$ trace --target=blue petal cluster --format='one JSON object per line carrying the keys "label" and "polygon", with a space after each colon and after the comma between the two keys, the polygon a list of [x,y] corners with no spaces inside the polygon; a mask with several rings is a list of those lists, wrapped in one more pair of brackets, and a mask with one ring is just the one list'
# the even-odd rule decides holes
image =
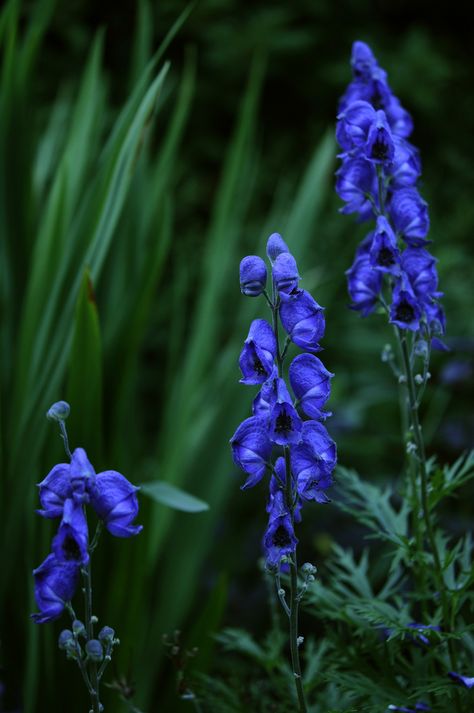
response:
{"label": "blue petal cluster", "polygon": [[445,319],[439,300],[442,295],[438,290],[436,261],[427,250],[429,225],[428,206],[415,187],[422,171],[419,152],[408,140],[413,128],[413,120],[390,89],[385,71],[380,68],[370,48],[364,42],[355,42],[352,49],[353,78],[340,102],[337,120],[336,137],[341,148],[341,165],[337,172],[336,191],[345,204],[340,212],[357,214],[360,221],[374,220],[376,225],[357,250],[352,267],[347,271],[348,289],[352,302],[351,307],[367,317],[383,299],[384,284],[388,283],[391,297],[387,306],[390,322],[402,329],[418,333],[427,338],[444,333]]}
{"label": "blue petal cluster", "polygon": [[[272,324],[264,319],[257,319],[252,322],[239,359],[242,376],[241,383],[261,387],[252,404],[252,415],[240,424],[230,441],[234,462],[248,475],[241,489],[253,487],[269,474],[268,524],[263,541],[267,562],[270,567],[279,567],[282,559],[294,554],[297,542],[293,525],[301,520],[301,508],[305,501],[329,502],[325,492],[332,483],[332,475],[336,462],[336,447],[322,422],[330,414],[323,409],[330,395],[331,374],[315,354],[321,350],[319,343],[324,334],[325,327],[324,310],[308,292],[299,287],[300,278],[295,258],[280,235],[274,232],[267,241],[267,252],[272,272],[272,297],[265,291],[266,275],[261,259],[255,256],[246,256],[240,264],[240,278],[242,293],[255,297],[259,290],[264,294],[272,312]],[[288,370],[289,389],[283,373],[284,359],[290,342],[305,350],[291,361]],[[278,337],[278,321],[286,334],[285,347],[281,348]]]}
{"label": "blue petal cluster", "polygon": [[143,527],[132,523],[138,513],[137,488],[118,472],[106,471],[96,474],[83,448],[78,448],[72,453],[71,462],[56,465],[38,486],[41,508],[36,512],[46,518],[61,518],[58,530],[52,541],[52,551],[45,560],[33,573],[35,581],[35,596],[40,613],[32,615],[35,622],[44,623],[58,618],[76,591],[81,566],[87,565],[89,558],[89,536],[85,508],[87,504],[91,505],[110,533],[119,537],[128,537],[139,533]]}

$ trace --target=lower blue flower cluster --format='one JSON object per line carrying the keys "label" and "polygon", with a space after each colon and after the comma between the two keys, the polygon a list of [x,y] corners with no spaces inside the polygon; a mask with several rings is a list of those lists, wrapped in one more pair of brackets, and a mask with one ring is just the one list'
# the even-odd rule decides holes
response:
{"label": "lower blue flower cluster", "polygon": [[52,541],[52,550],[45,560],[34,572],[36,601],[40,612],[31,616],[38,623],[49,622],[59,617],[74,595],[78,585],[80,569],[89,563],[89,536],[86,513],[86,505],[90,505],[111,534],[120,537],[128,537],[139,533],[143,527],[131,524],[138,513],[137,489],[122,475],[115,471],[106,471],[96,474],[83,449],[78,447],[72,454],[70,463],[57,464],[39,485],[39,495],[41,507],[37,512],[45,518],[61,518],[58,530]]}
{"label": "lower blue flower cluster", "polygon": [[[319,343],[325,331],[324,310],[308,292],[299,288],[299,275],[295,259],[279,234],[275,233],[268,238],[267,253],[272,269],[272,295],[266,291],[267,271],[265,262],[259,256],[247,256],[240,263],[240,281],[242,294],[253,297],[264,294],[272,313],[272,325],[264,319],[257,319],[252,322],[239,359],[243,384],[261,386],[253,401],[252,415],[241,423],[230,441],[234,462],[248,475],[241,489],[253,488],[267,473],[269,477],[268,525],[263,542],[268,567],[278,567],[284,557],[292,557],[298,541],[294,531],[294,523],[300,521],[303,502],[313,500],[322,503],[328,502],[326,491],[332,483],[332,473],[336,464],[336,446],[322,423],[330,414],[323,409],[330,394],[330,380],[333,376],[315,354],[321,350]],[[285,356],[291,341],[305,351],[291,361],[288,370],[288,379],[292,395],[283,374]],[[287,335],[283,349],[279,342],[279,323]]]}
{"label": "lower blue flower cluster", "polygon": [[[438,290],[436,259],[427,251],[429,223],[428,207],[415,186],[422,171],[418,150],[407,140],[414,126],[410,116],[390,89],[385,71],[380,68],[370,48],[364,42],[354,42],[352,53],[353,79],[340,102],[336,133],[341,150],[341,165],[337,172],[336,191],[345,204],[342,213],[356,213],[361,221],[375,220],[375,226],[358,248],[352,267],[347,272],[348,288],[353,308],[366,317],[379,304],[386,306],[390,322],[401,329],[416,333],[426,339],[434,338],[433,346],[444,348],[437,336],[445,332],[445,316],[439,300],[442,295]],[[384,282],[388,284],[389,297],[383,294]]]}

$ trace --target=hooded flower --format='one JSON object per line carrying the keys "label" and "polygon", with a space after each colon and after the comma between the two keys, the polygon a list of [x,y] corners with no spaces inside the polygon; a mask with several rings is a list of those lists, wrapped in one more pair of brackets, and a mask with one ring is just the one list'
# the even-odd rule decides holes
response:
{"label": "hooded flower", "polygon": [[325,324],[323,309],[312,297],[309,293],[304,290],[298,290],[295,294],[290,296],[290,298],[283,301],[280,306],[280,318],[284,328],[293,342],[298,346],[310,352],[316,352],[322,350],[318,343],[324,334]]}
{"label": "hooded flower", "polygon": [[423,200],[418,192],[415,188],[404,188],[394,192],[390,206],[390,212],[395,228],[409,246],[416,247],[421,247],[427,244],[426,236],[429,230],[429,220],[427,203]]}
{"label": "hooded flower", "polygon": [[272,263],[274,262],[280,253],[288,253],[289,249],[282,237],[279,233],[272,233],[269,237],[267,241],[266,251],[269,259]]}
{"label": "hooded flower", "polygon": [[119,537],[129,537],[137,534],[143,529],[141,525],[133,525],[132,523],[138,513],[138,499],[136,494],[139,488],[133,485],[122,475],[115,471],[105,471],[96,475],[91,481],[89,488],[91,503],[97,514],[103,521],[108,531],[113,535]]}
{"label": "hooded flower", "polygon": [[249,385],[264,383],[271,375],[274,368],[274,361],[276,357],[277,347],[276,338],[272,328],[266,320],[258,319],[252,322],[247,339],[245,341],[239,360],[239,364],[243,377],[240,382]]}
{"label": "hooded flower", "polygon": [[301,497],[306,500],[315,500],[321,503],[329,502],[324,492],[332,483],[331,475],[337,461],[336,446],[324,426],[317,421],[311,420],[303,423],[302,438],[299,444],[293,446],[290,453],[292,473],[297,480],[298,491]]}
{"label": "hooded flower", "polygon": [[337,178],[336,183],[336,191],[338,195],[347,205],[340,209],[342,213],[347,214],[356,212],[360,214],[361,219],[366,219],[373,216],[373,203],[367,196],[371,196],[374,201],[377,193],[376,176],[374,165],[364,158],[357,158],[348,157],[343,160],[342,164],[336,173]]}
{"label": "hooded flower", "polygon": [[53,538],[52,548],[57,560],[61,562],[74,562],[81,565],[85,564],[89,561],[88,546],[88,531],[86,518],[84,512],[83,506],[75,502],[71,497],[65,500],[62,520],[57,535]]}
{"label": "hooded flower", "polygon": [[72,495],[72,490],[70,478],[70,465],[61,463],[53,467],[44,480],[38,484],[40,502],[43,508],[36,511],[44,517],[49,518],[61,517],[63,512],[64,503],[66,499]]}
{"label": "hooded flower", "polygon": [[265,288],[267,277],[267,269],[265,263],[260,257],[251,255],[243,258],[240,264],[240,283],[241,291],[244,295],[253,297],[261,295]]}
{"label": "hooded flower", "polygon": [[273,395],[271,399],[271,407],[269,423],[269,436],[272,441],[279,445],[288,445],[299,442],[301,438],[302,422],[297,412],[292,404],[290,395],[283,379],[277,377],[273,381]]}
{"label": "hooded flower", "polygon": [[365,155],[370,161],[376,164],[388,164],[392,162],[394,156],[395,150],[394,144],[390,128],[384,111],[380,110],[376,112],[373,122],[369,129],[367,141],[365,148]]}
{"label": "hooded flower", "polygon": [[313,419],[318,419],[325,418],[326,414],[322,411],[323,407],[330,395],[330,380],[334,375],[328,371],[320,360],[316,356],[309,354],[300,354],[294,358],[289,368],[289,380],[294,393],[302,409],[306,415]]}
{"label": "hooded flower", "polygon": [[244,420],[240,425],[230,440],[234,463],[249,475],[241,489],[246,489],[253,486],[260,481],[264,474],[272,451],[272,444],[268,436],[267,420],[257,416],[253,416]]}
{"label": "hooded flower", "polygon": [[389,223],[385,217],[379,216],[377,220],[372,243],[369,254],[370,264],[382,272],[390,273],[395,275],[399,274],[400,253],[397,247],[396,237]]}
{"label": "hooded flower", "polygon": [[355,101],[348,106],[345,111],[340,113],[337,118],[336,134],[336,138],[340,146],[346,151],[351,151],[359,149],[366,144],[370,126],[374,120],[376,113],[372,105],[365,101]]}
{"label": "hooded flower", "polygon": [[268,526],[264,536],[263,544],[266,555],[267,566],[276,567],[280,564],[282,557],[290,555],[295,551],[298,541],[294,533],[294,528],[292,522],[291,516],[285,505],[282,491],[277,491],[273,497]]}
{"label": "hooded flower", "polygon": [[290,293],[297,289],[299,280],[299,276],[295,258],[288,252],[284,253],[280,253],[275,259],[272,270],[274,283],[277,290],[286,294]]}
{"label": "hooded flower", "polygon": [[411,331],[418,331],[420,327],[420,320],[422,313],[418,301],[407,284],[405,278],[401,278],[396,284],[393,293],[393,301],[390,310],[390,322],[403,329],[407,329]]}
{"label": "hooded flower", "polygon": [[402,254],[402,267],[408,278],[411,287],[416,296],[422,299],[428,298],[435,294],[438,286],[438,277],[436,269],[436,264],[437,260],[426,250],[422,248],[412,248],[408,247]]}
{"label": "hooded flower", "polygon": [[67,602],[71,600],[77,588],[79,573],[79,567],[76,562],[61,562],[57,560],[54,554],[50,554],[40,566],[33,571],[35,582],[35,597],[40,613],[31,615],[35,623],[46,623],[57,619],[62,613]]}
{"label": "hooded flower", "polygon": [[364,317],[371,313],[375,309],[382,286],[382,275],[380,271],[373,268],[367,253],[356,258],[351,268],[346,272],[349,294],[352,300],[351,309],[361,312],[362,316]]}

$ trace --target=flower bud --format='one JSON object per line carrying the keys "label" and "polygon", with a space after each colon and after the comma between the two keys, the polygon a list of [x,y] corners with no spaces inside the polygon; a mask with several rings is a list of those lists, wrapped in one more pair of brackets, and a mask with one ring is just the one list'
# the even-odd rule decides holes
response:
{"label": "flower bud", "polygon": [[98,637],[101,642],[104,643],[109,643],[113,641],[115,634],[115,633],[114,629],[108,626],[104,626],[99,633]]}
{"label": "flower bud", "polygon": [[58,401],[53,404],[49,409],[46,414],[48,419],[54,421],[62,421],[66,420],[70,412],[70,408],[69,404],[65,401]]}
{"label": "flower bud", "polygon": [[272,233],[268,239],[266,249],[268,257],[272,263],[275,261],[278,255],[285,252],[289,252],[288,246],[286,244],[279,233]]}
{"label": "flower bud", "polygon": [[73,633],[68,629],[64,629],[60,634],[58,638],[58,645],[61,650],[67,650],[74,647],[75,643]]}
{"label": "flower bud", "polygon": [[308,562],[307,562],[302,565],[301,570],[303,574],[312,575],[316,574],[317,570],[316,566]]}
{"label": "flower bud", "polygon": [[73,631],[75,636],[86,636],[86,631],[85,626],[82,621],[78,620],[74,620],[72,626]]}
{"label": "flower bud", "polygon": [[298,287],[299,277],[297,266],[295,258],[288,252],[278,254],[273,265],[273,277],[275,285],[278,291],[288,294]]}
{"label": "flower bud", "polygon": [[264,291],[267,278],[267,269],[265,264],[261,257],[251,255],[243,258],[240,264],[240,285],[241,291],[244,295],[253,297],[258,296]]}
{"label": "flower bud", "polygon": [[102,661],[103,657],[103,649],[101,643],[96,639],[91,639],[86,643],[85,648],[87,656],[91,661],[98,662]]}

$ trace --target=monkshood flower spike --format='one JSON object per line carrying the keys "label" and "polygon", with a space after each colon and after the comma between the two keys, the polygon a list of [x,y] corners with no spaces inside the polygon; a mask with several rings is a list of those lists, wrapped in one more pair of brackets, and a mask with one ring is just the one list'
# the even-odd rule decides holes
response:
{"label": "monkshood flower spike", "polygon": [[[389,364],[403,391],[404,448],[408,458],[405,494],[411,508],[411,537],[414,544],[410,559],[415,590],[413,596],[415,602],[422,602],[423,614],[439,621],[441,630],[447,634],[446,647],[449,658],[441,663],[453,680],[466,686],[472,681],[452,672],[458,670],[456,648],[461,638],[453,636],[457,610],[442,553],[442,535],[436,532],[431,513],[434,507],[430,498],[431,484],[419,414],[420,403],[430,376],[429,365],[431,349],[447,349],[439,337],[444,335],[446,322],[438,286],[437,262],[430,252],[428,204],[419,193],[417,185],[421,172],[420,152],[408,141],[413,129],[413,121],[388,84],[386,72],[380,68],[372,51],[365,43],[358,41],[353,44],[351,62],[353,78],[340,101],[336,130],[336,137],[341,149],[339,156],[341,163],[336,175],[336,192],[344,203],[341,213],[355,213],[359,222],[369,222],[368,233],[356,250],[353,264],[346,272],[352,308],[365,317],[377,312],[385,315],[395,332],[398,350],[385,346],[381,358]],[[298,445],[295,450],[299,462],[292,471],[308,473],[308,491],[313,493],[311,468],[304,468],[305,447]],[[388,709],[398,711],[429,710],[427,704],[419,703],[414,708],[392,705]],[[418,643],[429,644],[428,636],[418,633]],[[456,690],[453,700],[457,711],[462,711]],[[331,463],[331,450],[326,449],[327,461]],[[409,624],[418,630],[432,628]],[[323,482],[324,467],[317,483]]]}
{"label": "monkshood flower spike", "polygon": [[[300,277],[296,261],[280,234],[274,233],[268,238],[266,251],[271,265],[271,293],[266,290],[267,270],[262,259],[256,256],[244,257],[240,266],[240,285],[243,294],[252,297],[263,294],[271,313],[271,320],[257,319],[252,322],[239,359],[242,376],[241,383],[260,388],[252,402],[252,414],[239,425],[230,441],[234,463],[248,475],[241,488],[245,491],[266,479],[268,486],[267,510],[268,524],[262,543],[268,569],[274,573],[277,595],[289,620],[291,657],[299,711],[307,711],[299,658],[299,648],[303,639],[298,634],[298,607],[304,593],[313,581],[316,568],[308,562],[302,566],[298,580],[296,524],[301,521],[303,504],[309,501],[324,503],[329,501],[326,492],[332,484],[332,473],[336,464],[336,447],[322,422],[331,414],[323,409],[330,395],[330,381],[333,376],[314,353],[322,350],[319,343],[324,334],[325,325],[324,310],[308,292],[299,287]],[[380,117],[375,130],[383,133],[371,138],[375,153],[385,139],[385,125]],[[285,360],[291,343],[305,351],[295,356],[286,370]],[[283,586],[281,573],[289,571],[289,592]],[[284,344],[280,343],[280,324],[286,334]]]}
{"label": "monkshood flower spike", "polygon": [[[45,518],[61,520],[58,529],[52,541],[51,552],[40,566],[33,571],[36,601],[40,612],[31,616],[36,623],[46,623],[56,620],[67,610],[71,618],[71,629],[62,630],[57,644],[67,657],[76,661],[90,696],[92,713],[103,711],[99,691],[100,681],[111,658],[113,649],[119,642],[110,626],[102,627],[97,640],[94,636],[94,629],[97,619],[92,613],[91,559],[104,526],[115,537],[128,537],[138,534],[143,526],[133,524],[138,512],[137,488],[116,470],[96,473],[83,448],[76,448],[71,454],[65,422],[71,409],[65,401],[54,403],[47,413],[47,417],[58,423],[69,462],[56,465],[38,486],[41,508],[36,512]],[[82,580],[85,605],[85,622],[78,620],[71,602]],[[88,506],[94,510],[98,520],[94,537],[90,541],[87,518]]]}

